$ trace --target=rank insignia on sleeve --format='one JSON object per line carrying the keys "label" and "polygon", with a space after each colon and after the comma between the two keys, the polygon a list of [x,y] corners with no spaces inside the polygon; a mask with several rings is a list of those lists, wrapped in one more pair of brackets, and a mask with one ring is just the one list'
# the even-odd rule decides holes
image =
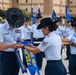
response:
{"label": "rank insignia on sleeve", "polygon": [[49,43],[48,42],[44,42],[43,40],[42,45],[43,46],[45,46]]}

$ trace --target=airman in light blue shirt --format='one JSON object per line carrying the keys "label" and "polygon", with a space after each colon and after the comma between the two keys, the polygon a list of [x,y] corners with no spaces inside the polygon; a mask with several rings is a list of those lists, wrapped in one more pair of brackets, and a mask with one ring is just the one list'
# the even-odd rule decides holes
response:
{"label": "airman in light blue shirt", "polygon": [[[23,39],[24,39],[24,36],[22,31],[18,28],[10,28],[9,24],[8,23],[7,21],[5,24],[4,22],[4,24],[0,29],[0,42],[4,42],[2,43],[7,44],[16,43],[18,41],[16,40]],[[11,48],[11,50],[9,47],[8,49],[4,50],[10,52],[15,50]]]}

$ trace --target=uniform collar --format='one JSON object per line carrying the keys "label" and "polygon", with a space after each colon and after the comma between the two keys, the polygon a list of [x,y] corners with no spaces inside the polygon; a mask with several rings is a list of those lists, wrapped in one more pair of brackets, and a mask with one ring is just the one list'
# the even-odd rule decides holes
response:
{"label": "uniform collar", "polygon": [[76,37],[76,32],[74,32],[74,36]]}
{"label": "uniform collar", "polygon": [[55,34],[54,30],[53,32],[51,32],[47,35],[48,37]]}
{"label": "uniform collar", "polygon": [[6,24],[6,29],[9,30],[10,28],[9,24],[8,23],[7,21]]}
{"label": "uniform collar", "polygon": [[36,26],[40,24],[41,23],[35,23]]}
{"label": "uniform collar", "polygon": [[26,29],[29,25],[28,26],[23,25]]}
{"label": "uniform collar", "polygon": [[6,29],[8,30],[13,29],[17,29],[15,28],[11,28],[8,22],[6,22]]}
{"label": "uniform collar", "polygon": [[72,27],[65,26],[68,27],[66,28],[72,29]]}
{"label": "uniform collar", "polygon": [[57,28],[61,28],[61,24],[60,26]]}

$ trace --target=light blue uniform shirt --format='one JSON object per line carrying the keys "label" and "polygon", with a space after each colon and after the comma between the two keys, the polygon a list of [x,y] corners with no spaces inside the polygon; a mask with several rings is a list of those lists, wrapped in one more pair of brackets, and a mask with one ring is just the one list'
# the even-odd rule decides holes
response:
{"label": "light blue uniform shirt", "polygon": [[73,27],[66,27],[64,32],[63,36],[67,37],[74,32],[72,28]]}
{"label": "light blue uniform shirt", "polygon": [[61,47],[62,41],[61,43],[61,38],[53,32],[52,32],[47,36],[45,38],[42,42],[38,47],[41,51],[45,53],[46,60],[60,60],[61,58]]}
{"label": "light blue uniform shirt", "polygon": [[0,24],[0,28],[2,28],[3,24]]}
{"label": "light blue uniform shirt", "polygon": [[[70,41],[76,44],[76,33],[75,32],[73,33],[67,37]],[[70,46],[70,53],[72,54],[76,54],[76,47],[72,46]]]}
{"label": "light blue uniform shirt", "polygon": [[61,26],[60,26],[56,29],[55,33],[61,37],[62,39],[63,35],[65,28]]}
{"label": "light blue uniform shirt", "polygon": [[[21,30],[17,28],[13,28],[13,29],[10,28],[8,23],[7,22],[5,23],[4,24],[0,29],[0,42],[4,42],[2,43],[7,44],[16,43],[16,41],[20,38],[24,38],[24,36]],[[4,50],[8,52],[13,52],[15,50],[11,48]]]}
{"label": "light blue uniform shirt", "polygon": [[30,39],[31,39],[31,26],[28,25],[27,27],[24,25],[20,27],[22,30],[24,34],[24,38],[25,40]]}
{"label": "light blue uniform shirt", "polygon": [[31,31],[33,34],[33,38],[43,38],[44,36],[43,31],[42,33],[42,29],[37,30],[39,29],[37,29],[38,24],[36,23],[32,25],[32,27]]}
{"label": "light blue uniform shirt", "polygon": [[6,23],[7,22],[0,24],[0,28],[2,28]]}

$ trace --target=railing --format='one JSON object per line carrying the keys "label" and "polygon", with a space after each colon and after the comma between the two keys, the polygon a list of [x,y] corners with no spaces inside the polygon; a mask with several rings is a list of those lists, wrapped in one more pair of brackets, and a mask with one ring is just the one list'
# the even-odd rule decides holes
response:
{"label": "railing", "polygon": [[[62,42],[62,44],[70,44],[70,42]],[[34,42],[34,44],[40,44],[42,42]]]}

